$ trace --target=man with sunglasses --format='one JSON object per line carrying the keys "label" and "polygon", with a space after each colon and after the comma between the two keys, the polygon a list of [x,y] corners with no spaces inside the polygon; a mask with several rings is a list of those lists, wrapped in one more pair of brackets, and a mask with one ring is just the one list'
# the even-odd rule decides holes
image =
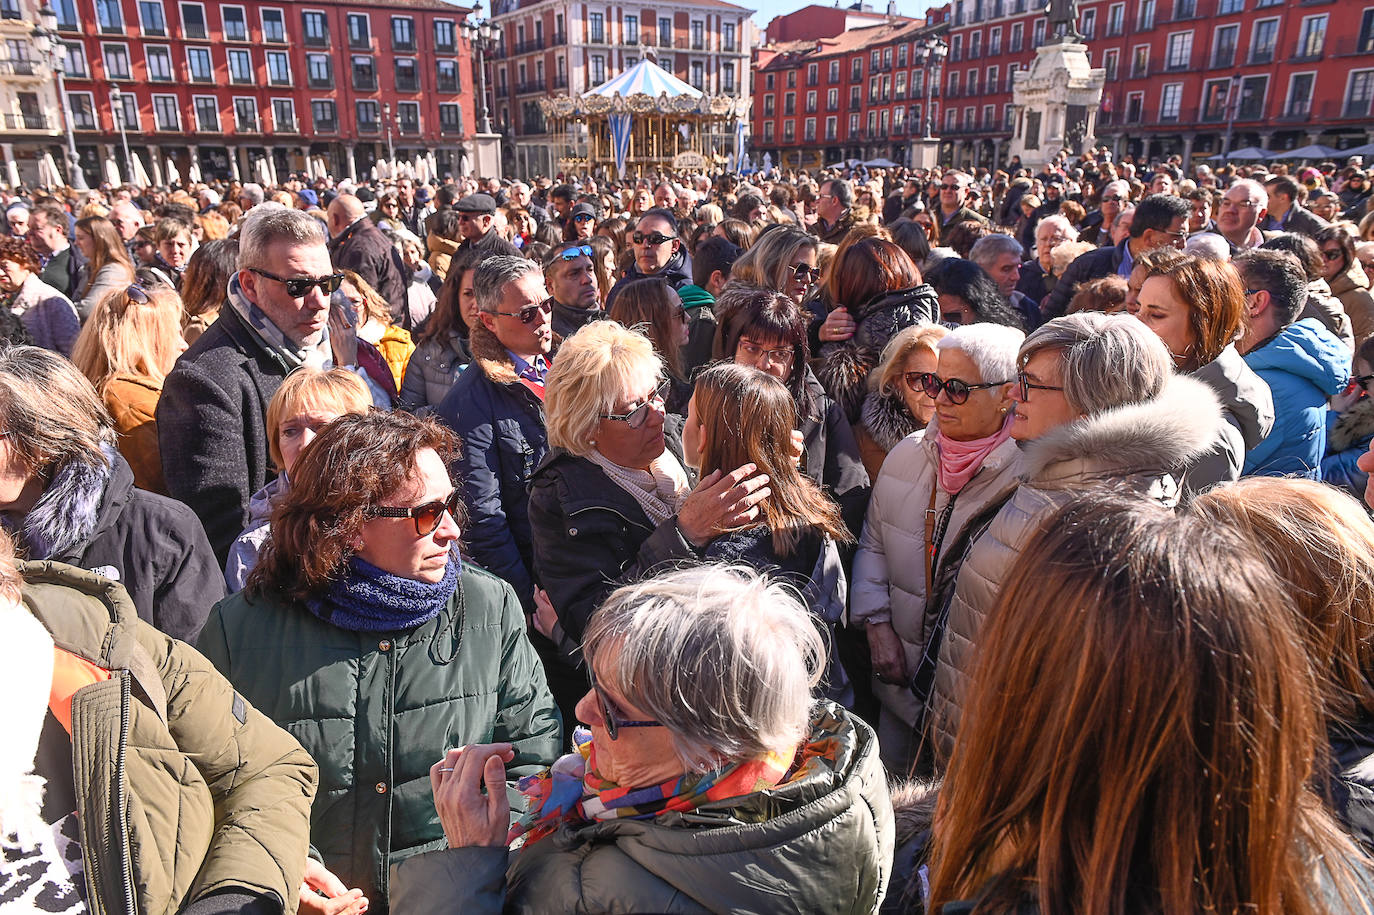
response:
{"label": "man with sunglasses", "polygon": [[222,567],[231,544],[246,525],[250,497],[269,481],[266,411],[268,402],[288,373],[302,367],[328,368],[337,361],[328,329],[330,296],[343,278],[333,269],[320,221],[302,211],[276,207],[257,209],[240,224],[239,270],[229,278],[226,303],[216,320],[180,358],[166,380],[157,407],[157,431],[169,495],[191,506],[200,518]]}
{"label": "man with sunglasses", "polygon": [[1098,245],[1099,247],[1111,245],[1111,233],[1122,210],[1130,198],[1130,186],[1126,181],[1112,180],[1105,184],[1100,192],[1098,209],[1086,216],[1082,222],[1078,240]]}
{"label": "man with sunglasses", "polygon": [[607,297],[606,308],[610,310],[621,284],[652,276],[663,277],[675,291],[690,283],[691,266],[679,234],[677,219],[669,209],[653,208],[644,213],[634,225],[629,237],[635,256],[634,262]]}
{"label": "man with sunglasses", "polygon": [[831,244],[839,244],[853,227],[854,223],[851,210],[854,200],[853,188],[848,181],[834,177],[821,183],[815,206],[818,219],[811,229],[820,241]]}
{"label": "man with sunglasses", "polygon": [[937,215],[940,221],[942,237],[954,226],[963,221],[988,222],[983,216],[966,205],[970,188],[973,182],[972,177],[964,172],[950,169],[940,178],[939,205]]}
{"label": "man with sunglasses", "polygon": [[500,236],[493,226],[496,209],[495,199],[487,193],[476,193],[461,198],[455,206],[460,221],[459,230],[462,240],[457,251],[473,250],[484,256],[504,255],[521,256],[520,250]]}
{"label": "man with sunglasses", "polygon": [[557,246],[544,258],[544,272],[552,308],[551,322],[554,333],[563,339],[567,339],[587,324],[606,317],[600,306],[597,281],[594,265],[595,251],[583,241],[575,240]]}
{"label": "man with sunglasses", "polygon": [[327,219],[330,235],[329,249],[335,270],[352,269],[376,290],[388,304],[393,320],[402,327],[407,317],[405,283],[401,261],[390,240],[368,216],[361,199],[353,194],[340,194],[328,206]]}
{"label": "man with sunglasses", "polygon": [[551,306],[541,268],[529,259],[497,255],[485,260],[475,269],[473,283],[480,321],[470,328],[471,362],[436,409],[436,415],[457,432],[463,445],[454,467],[455,477],[462,480],[464,499],[469,511],[468,548],[474,561],[511,584],[527,610],[533,611],[532,537],[528,515],[527,485],[548,449],[543,407],[544,385],[556,339],[551,323]]}
{"label": "man with sunglasses", "polygon": [[1064,315],[1074,292],[1081,283],[1114,274],[1129,278],[1136,259],[1148,251],[1167,246],[1182,250],[1187,237],[1186,223],[1192,209],[1188,201],[1173,195],[1155,194],[1147,197],[1133,210],[1128,237],[1114,247],[1102,247],[1084,254],[1073,261],[1058,280],[1043,305],[1043,315],[1046,320]]}

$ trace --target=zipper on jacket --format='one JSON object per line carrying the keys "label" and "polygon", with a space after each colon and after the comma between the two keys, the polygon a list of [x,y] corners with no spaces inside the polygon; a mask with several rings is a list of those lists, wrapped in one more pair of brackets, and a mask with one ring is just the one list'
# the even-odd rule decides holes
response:
{"label": "zipper on jacket", "polygon": [[120,673],[121,693],[120,718],[120,732],[115,764],[112,815],[111,827],[119,826],[121,875],[124,898],[124,910],[130,915],[136,915],[135,896],[126,804],[127,784],[126,764],[131,712],[131,676],[127,670]]}

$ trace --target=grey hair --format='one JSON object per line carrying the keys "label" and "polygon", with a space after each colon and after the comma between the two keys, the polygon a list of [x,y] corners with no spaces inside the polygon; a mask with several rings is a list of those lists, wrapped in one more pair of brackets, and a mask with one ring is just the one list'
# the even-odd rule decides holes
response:
{"label": "grey hair", "polygon": [[0,347],[0,434],[4,434],[28,473],[48,476],[59,468],[77,461],[92,467],[104,466],[107,461],[102,445],[113,447],[115,439],[111,417],[91,383],[71,362],[54,351],[34,346]]}
{"label": "grey hair", "polygon": [[1059,350],[1062,361],[1062,383],[1066,399],[1073,409],[1087,415],[1094,415],[1123,405],[1153,400],[1174,373],[1173,359],[1163,341],[1134,315],[1079,312],[1049,321],[1027,337],[1018,354],[1018,363],[1022,368],[1037,352]]}
{"label": "grey hair", "polygon": [[1225,263],[1231,260],[1229,244],[1221,235],[1211,232],[1203,232],[1190,235],[1185,242],[1185,252],[1203,258]]}
{"label": "grey hair", "polygon": [[727,762],[774,753],[789,755],[807,734],[814,689],[821,677],[827,656],[826,642],[795,591],[746,566],[701,565],[672,571],[615,590],[591,619],[582,648],[587,663],[595,666],[598,679],[664,725],[671,734],[678,757],[689,771],[707,771]]}
{"label": "grey hair", "polygon": [[1113,179],[1105,184],[1100,193],[1101,197],[1106,195],[1113,189],[1120,191],[1124,199],[1121,202],[1123,206],[1128,203],[1131,190],[1129,182],[1121,179]]}
{"label": "grey hair", "polygon": [[260,184],[251,182],[241,186],[239,197],[248,197],[255,206],[263,203],[265,196],[264,190]]}
{"label": "grey hair", "polygon": [[1051,226],[1058,227],[1065,236],[1066,241],[1076,241],[1078,236],[1078,231],[1069,219],[1061,214],[1056,213],[1045,217],[1041,220],[1037,226],[1037,235],[1040,227],[1047,226]]}
{"label": "grey hair", "polygon": [[830,184],[831,188],[830,192],[844,208],[848,208],[852,206],[854,201],[854,193],[853,188],[849,181],[839,178],[829,178],[822,186],[826,183]]}
{"label": "grey hair", "polygon": [[976,364],[980,373],[979,383],[1012,381],[1017,371],[1018,351],[1025,339],[1025,334],[1017,328],[981,322],[957,327],[936,343],[937,352],[956,348]]}
{"label": "grey hair", "polygon": [[493,313],[498,310],[505,285],[531,273],[542,273],[539,264],[526,258],[507,255],[499,255],[484,259],[477,267],[473,279],[474,294],[479,310],[483,312]]}
{"label": "grey hair", "polygon": [[267,261],[273,248],[282,245],[325,245],[327,241],[324,227],[318,219],[302,211],[271,203],[258,205],[241,221],[239,234],[240,244],[238,264],[240,270],[263,266]]}
{"label": "grey hair", "polygon": [[1008,254],[1013,254],[1020,260],[1024,253],[1020,242],[1011,236],[999,232],[984,236],[976,241],[970,250],[969,259],[986,268],[999,258]]}

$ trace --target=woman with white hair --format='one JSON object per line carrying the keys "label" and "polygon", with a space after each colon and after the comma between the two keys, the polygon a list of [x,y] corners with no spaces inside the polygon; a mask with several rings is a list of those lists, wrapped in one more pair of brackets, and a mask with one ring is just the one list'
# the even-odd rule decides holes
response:
{"label": "woman with white hair", "polygon": [[879,730],[883,761],[892,773],[905,776],[915,762],[920,748],[922,702],[916,697],[928,694],[942,621],[930,596],[941,569],[965,526],[989,505],[1000,502],[1017,483],[1020,451],[1011,436],[1013,402],[1008,394],[1016,373],[1017,351],[1025,337],[1021,330],[994,324],[982,323],[960,326],[936,341],[938,364],[935,372],[904,374],[902,382],[933,404],[935,416],[923,434],[907,437],[893,449],[877,478],[856,557],[850,607],[851,619],[866,628],[874,669],[874,692],[881,706]]}
{"label": "woman with white hair", "polygon": [[986,512],[966,528],[967,554],[950,558],[944,567],[955,575],[945,632],[938,651],[930,707],[938,737],[937,751],[943,761],[953,744],[983,622],[994,605],[1004,576],[1042,520],[1079,492],[1098,486],[1142,492],[1170,505],[1179,501],[1181,476],[1222,438],[1224,422],[1217,397],[1207,384],[1175,373],[1170,349],[1145,324],[1131,316],[1082,312],[1052,320],[1027,337],[1017,356],[1010,436],[1022,444],[1023,458],[1021,482],[995,513]]}
{"label": "woman with white hair", "polygon": [[877,757],[877,740],[869,727],[832,702],[812,703],[825,653],[824,641],[796,595],[755,571],[704,565],[617,589],[593,617],[583,645],[591,686],[576,707],[587,726],[574,736],[576,751],[520,786],[529,799],[528,811],[511,829],[503,766],[513,753],[507,743],[451,749],[430,773],[449,848],[410,858],[393,869],[393,905],[409,915],[463,912],[668,912],[779,911],[838,913],[875,913],[885,892],[893,841],[892,808]]}

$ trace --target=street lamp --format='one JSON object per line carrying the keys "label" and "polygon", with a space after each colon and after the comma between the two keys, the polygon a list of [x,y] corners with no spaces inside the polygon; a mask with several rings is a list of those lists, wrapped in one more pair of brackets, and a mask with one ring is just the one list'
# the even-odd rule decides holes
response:
{"label": "street lamp", "polygon": [[114,118],[120,134],[123,149],[126,183],[134,183],[134,172],[127,138],[125,120],[125,110],[123,104],[123,94],[118,85],[112,85],[110,92],[110,100]]}
{"label": "street lamp", "polygon": [[69,179],[76,190],[89,190],[80,166],[73,131],[73,119],[65,89],[65,48],[57,39],[57,15],[46,1],[38,13],[39,21],[32,31],[35,46],[39,53],[47,59],[50,68],[56,77],[59,102],[63,116],[67,145],[67,157],[69,165]]}
{"label": "street lamp", "polygon": [[[479,112],[481,132],[485,134],[491,134],[492,130],[488,105],[484,61],[484,53],[496,43],[497,33],[490,20],[481,18],[463,22],[462,29],[463,34],[476,54],[476,62],[479,84],[480,108]],[[481,3],[474,5],[474,13],[479,12]]]}
{"label": "street lamp", "polygon": [[929,61],[929,67],[926,80],[925,105],[923,112],[923,139],[929,140],[933,138],[934,119],[931,112],[934,87],[939,80],[942,64],[948,52],[948,46],[942,39],[928,38],[913,47],[914,61],[918,67],[923,66]]}
{"label": "street lamp", "polygon": [[1227,112],[1227,126],[1222,153],[1222,161],[1223,165],[1230,153],[1233,140],[1234,124],[1240,99],[1239,94],[1241,75],[1237,73],[1231,77],[1226,100]]}
{"label": "street lamp", "polygon": [[391,108],[390,103],[383,103],[383,113],[388,151],[388,161],[394,168],[395,160],[395,156],[392,135]]}

